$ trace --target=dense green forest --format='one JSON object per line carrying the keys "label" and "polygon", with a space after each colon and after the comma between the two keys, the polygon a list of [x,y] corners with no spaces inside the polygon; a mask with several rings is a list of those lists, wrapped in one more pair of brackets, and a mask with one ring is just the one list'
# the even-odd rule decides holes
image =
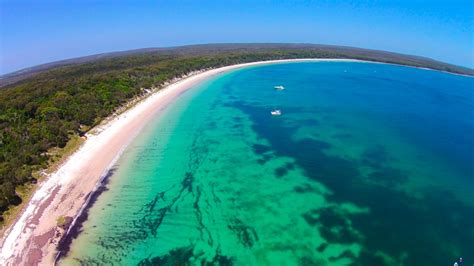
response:
{"label": "dense green forest", "polygon": [[56,65],[48,69],[42,69],[9,82],[0,89],[0,221],[4,220],[2,214],[12,205],[19,205],[22,200],[15,191],[21,185],[37,182],[31,173],[47,168],[50,161],[49,151],[56,147],[63,148],[72,137],[83,134],[133,98],[144,94],[146,89],[152,87],[160,87],[164,82],[192,71],[246,62],[275,59],[294,58],[352,58],[386,62],[425,67],[472,75],[472,71],[432,60],[383,52],[341,47],[337,49],[325,46],[284,46],[266,45],[254,46],[216,45],[214,46],[195,46],[190,48],[160,49],[149,51],[140,51],[112,56],[105,56],[85,62],[73,62],[63,65]]}

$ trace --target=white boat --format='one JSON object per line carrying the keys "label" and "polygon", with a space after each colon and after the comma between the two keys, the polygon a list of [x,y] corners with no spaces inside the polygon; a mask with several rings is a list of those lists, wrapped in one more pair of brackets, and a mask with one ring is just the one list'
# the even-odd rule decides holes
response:
{"label": "white boat", "polygon": [[284,86],[278,85],[280,86],[275,86],[274,88],[275,90],[279,90],[280,91],[285,89]]}
{"label": "white boat", "polygon": [[281,110],[277,109],[275,109],[271,111],[271,115],[274,116],[280,116],[282,114]]}

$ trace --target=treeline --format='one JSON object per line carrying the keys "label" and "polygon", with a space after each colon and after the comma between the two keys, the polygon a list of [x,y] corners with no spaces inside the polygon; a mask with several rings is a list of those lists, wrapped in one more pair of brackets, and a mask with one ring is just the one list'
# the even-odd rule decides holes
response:
{"label": "treeline", "polygon": [[[18,205],[22,200],[15,191],[20,185],[37,182],[31,173],[48,167],[51,155],[47,152],[56,147],[63,148],[73,136],[82,135],[131,99],[144,93],[144,89],[160,85],[171,79],[196,70],[254,61],[290,58],[353,58],[398,63],[390,56],[385,57],[361,53],[349,53],[345,51],[316,48],[286,47],[260,47],[249,49],[235,47],[221,49],[207,47],[203,49],[174,49],[133,54],[95,60],[90,62],[59,67],[39,73],[0,89],[0,221],[2,221],[4,212],[12,205]],[[418,64],[406,59],[405,64],[414,65]]]}

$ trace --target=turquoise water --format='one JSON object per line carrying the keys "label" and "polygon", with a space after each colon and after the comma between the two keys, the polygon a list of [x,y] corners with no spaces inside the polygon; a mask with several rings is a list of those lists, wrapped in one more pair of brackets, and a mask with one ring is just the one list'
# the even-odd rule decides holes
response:
{"label": "turquoise water", "polygon": [[[126,151],[112,171],[106,189],[92,206],[77,238],[73,239],[68,255],[62,260],[62,264],[175,265],[450,265],[461,255],[468,266],[474,263],[474,176],[473,172],[474,122],[474,79],[438,72],[383,64],[336,62],[313,62],[266,65],[235,70],[208,81],[185,93],[159,117],[150,123]],[[283,116],[271,117],[270,112],[274,107],[282,109]],[[276,85],[284,85],[286,90],[277,92],[272,88]]]}

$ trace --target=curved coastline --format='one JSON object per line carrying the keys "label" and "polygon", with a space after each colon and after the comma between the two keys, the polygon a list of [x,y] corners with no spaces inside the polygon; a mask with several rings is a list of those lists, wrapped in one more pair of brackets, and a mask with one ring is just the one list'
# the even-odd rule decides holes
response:
{"label": "curved coastline", "polygon": [[[287,60],[279,60],[265,61],[228,66],[196,73],[182,79],[150,95],[129,110],[99,126],[91,131],[98,131],[98,134],[87,134],[88,138],[78,150],[67,159],[63,165],[40,184],[34,195],[17,220],[4,234],[1,244],[0,265],[33,264],[54,264],[58,251],[58,247],[69,234],[73,232],[78,218],[85,213],[93,202],[96,192],[100,193],[100,188],[107,179],[109,172],[117,159],[130,142],[153,117],[160,114],[162,109],[173,102],[181,93],[216,75],[240,68],[258,65],[279,63],[312,61],[317,62],[323,61],[349,62],[386,63],[349,59],[291,59]],[[70,217],[72,221],[66,232],[57,226],[57,217]]]}

